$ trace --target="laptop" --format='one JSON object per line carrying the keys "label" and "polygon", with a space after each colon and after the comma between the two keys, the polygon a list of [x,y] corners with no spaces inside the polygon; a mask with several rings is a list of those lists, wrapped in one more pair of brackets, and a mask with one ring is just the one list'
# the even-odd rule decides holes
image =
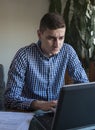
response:
{"label": "laptop", "polygon": [[[35,115],[33,120],[31,120],[29,130],[95,130],[95,82],[91,82],[89,83],[84,83],[78,84],[66,85],[61,88],[60,91],[58,102],[56,110],[56,111],[53,115],[50,111],[48,112],[44,112],[40,114],[36,115]],[[47,127],[43,125],[46,123],[41,122],[37,119],[37,115],[40,119],[41,118],[45,116],[51,119],[50,124],[48,121],[48,128],[45,128]],[[34,128],[33,129],[33,125],[34,123],[36,127]]]}

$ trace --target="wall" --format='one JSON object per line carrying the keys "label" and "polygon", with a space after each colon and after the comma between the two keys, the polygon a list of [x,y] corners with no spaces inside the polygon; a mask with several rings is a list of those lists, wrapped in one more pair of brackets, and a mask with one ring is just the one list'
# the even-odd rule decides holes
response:
{"label": "wall", "polygon": [[19,48],[29,44],[32,42],[36,42],[38,39],[36,34],[36,30],[37,31],[40,19],[47,11],[48,13],[49,1],[50,0],[0,0],[0,64],[3,64],[4,68],[5,82],[7,81],[7,75],[9,67],[9,66],[16,52]]}

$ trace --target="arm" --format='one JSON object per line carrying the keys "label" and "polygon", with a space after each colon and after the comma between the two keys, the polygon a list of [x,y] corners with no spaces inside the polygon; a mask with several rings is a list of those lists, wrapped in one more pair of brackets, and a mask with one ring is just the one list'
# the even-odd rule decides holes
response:
{"label": "arm", "polygon": [[25,81],[24,82],[25,76],[25,74],[27,66],[27,53],[26,55],[25,50],[21,49],[20,49],[15,56],[11,64],[8,74],[8,78],[7,85],[5,93],[5,106],[10,109],[19,109],[24,110],[24,109],[28,110],[32,101],[32,99],[28,99],[28,98],[22,96],[22,93]]}
{"label": "arm", "polygon": [[89,82],[88,78],[83,67],[82,66],[82,65],[74,49],[71,47],[69,51],[70,53],[69,54],[69,58],[68,67],[67,65],[68,72],[71,77],[74,81],[76,83],[82,83]]}

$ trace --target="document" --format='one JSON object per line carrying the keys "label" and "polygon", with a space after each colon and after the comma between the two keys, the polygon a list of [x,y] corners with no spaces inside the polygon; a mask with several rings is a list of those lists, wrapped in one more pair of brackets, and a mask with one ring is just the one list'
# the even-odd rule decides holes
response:
{"label": "document", "polygon": [[16,112],[0,112],[0,130],[28,130],[30,122],[33,117],[34,114],[32,113]]}

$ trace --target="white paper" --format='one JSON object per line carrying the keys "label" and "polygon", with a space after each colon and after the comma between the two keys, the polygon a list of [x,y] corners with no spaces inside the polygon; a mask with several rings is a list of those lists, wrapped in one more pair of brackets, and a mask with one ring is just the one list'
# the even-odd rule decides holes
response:
{"label": "white paper", "polygon": [[33,117],[34,114],[32,113],[16,112],[0,112],[0,130],[28,130],[30,122]]}

